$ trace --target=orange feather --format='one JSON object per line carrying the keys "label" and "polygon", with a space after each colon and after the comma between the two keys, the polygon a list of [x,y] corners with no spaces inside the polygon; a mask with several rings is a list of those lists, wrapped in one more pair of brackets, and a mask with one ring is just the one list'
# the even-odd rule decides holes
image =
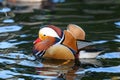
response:
{"label": "orange feather", "polygon": [[70,49],[63,45],[57,44],[59,45],[55,44],[57,45],[54,45],[47,49],[45,54],[42,56],[45,58],[60,59],[66,59],[64,60],[70,59],[74,59],[75,58],[74,55]]}
{"label": "orange feather", "polygon": [[47,38],[46,40],[39,42],[34,45],[34,49],[39,51],[46,50],[47,49],[55,43],[55,38],[51,37]]}
{"label": "orange feather", "polygon": [[75,38],[76,39],[80,40],[78,39],[82,40],[85,40],[85,34],[84,30],[80,27],[76,25],[72,24],[69,24],[67,28],[68,28],[67,31],[68,29]]}
{"label": "orange feather", "polygon": [[63,44],[77,52],[78,48],[77,49],[77,44],[76,40],[70,32],[66,30],[64,30],[65,38],[62,44]]}

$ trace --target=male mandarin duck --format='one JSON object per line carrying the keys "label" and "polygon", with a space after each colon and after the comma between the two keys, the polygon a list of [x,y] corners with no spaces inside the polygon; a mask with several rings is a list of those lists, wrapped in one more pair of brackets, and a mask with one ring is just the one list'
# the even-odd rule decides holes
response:
{"label": "male mandarin duck", "polygon": [[85,34],[84,30],[80,27],[74,24],[69,24],[67,28],[67,30],[62,31],[61,29],[53,25],[48,25],[44,27],[39,30],[39,36],[34,42],[34,47],[33,51],[34,51],[33,53],[36,58],[43,58],[60,59],[67,59],[65,60],[69,59],[84,58],[95,58],[99,53],[100,55],[101,51],[97,51],[97,53],[87,54],[89,53],[85,54],[83,52],[85,51],[78,51],[82,48],[92,44],[93,43],[88,42],[84,42],[85,38]]}

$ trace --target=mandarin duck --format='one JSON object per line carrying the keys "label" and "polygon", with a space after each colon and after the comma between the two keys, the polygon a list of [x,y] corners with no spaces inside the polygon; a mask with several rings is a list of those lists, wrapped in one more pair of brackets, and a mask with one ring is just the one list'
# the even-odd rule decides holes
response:
{"label": "mandarin duck", "polygon": [[39,37],[33,42],[34,46],[33,51],[33,55],[37,58],[44,58],[59,59],[63,59],[67,60],[68,59],[85,58],[95,58],[99,53],[100,55],[101,51],[95,51],[97,53],[92,52],[94,51],[90,51],[92,53],[84,53],[87,51],[80,50],[87,46],[92,45],[92,43],[90,42],[86,42],[85,39],[85,31],[80,27],[74,24],[70,24],[67,26],[67,30],[63,30],[63,31],[59,28],[53,25],[47,25],[39,30],[39,34],[38,35]]}

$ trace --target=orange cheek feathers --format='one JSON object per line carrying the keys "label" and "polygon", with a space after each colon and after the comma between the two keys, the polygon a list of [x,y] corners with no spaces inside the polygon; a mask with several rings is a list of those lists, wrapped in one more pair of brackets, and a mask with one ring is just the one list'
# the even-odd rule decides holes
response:
{"label": "orange cheek feathers", "polygon": [[34,48],[39,51],[46,50],[47,49],[55,43],[55,38],[51,37],[48,37],[47,39],[37,43],[34,45]]}

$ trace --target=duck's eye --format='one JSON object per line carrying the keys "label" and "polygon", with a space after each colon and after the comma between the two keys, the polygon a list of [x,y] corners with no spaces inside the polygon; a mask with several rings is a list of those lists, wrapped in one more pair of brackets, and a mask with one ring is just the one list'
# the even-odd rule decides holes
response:
{"label": "duck's eye", "polygon": [[43,36],[46,36],[44,33]]}

